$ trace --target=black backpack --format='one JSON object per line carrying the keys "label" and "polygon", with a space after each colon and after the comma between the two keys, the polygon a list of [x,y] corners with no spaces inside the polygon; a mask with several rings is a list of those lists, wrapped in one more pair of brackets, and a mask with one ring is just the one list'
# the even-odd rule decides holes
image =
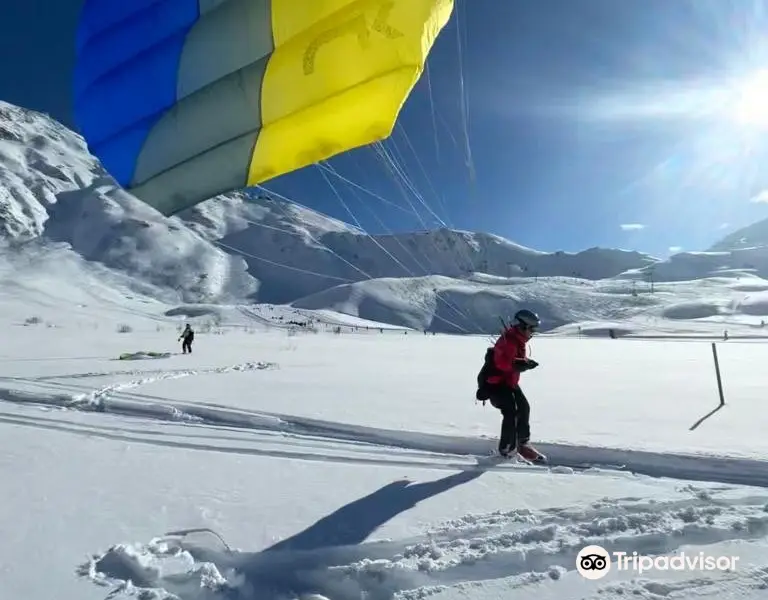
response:
{"label": "black backpack", "polygon": [[483,405],[491,398],[491,394],[493,387],[487,380],[498,372],[494,363],[494,348],[491,347],[486,350],[484,363],[477,376],[477,385],[476,400],[482,401]]}

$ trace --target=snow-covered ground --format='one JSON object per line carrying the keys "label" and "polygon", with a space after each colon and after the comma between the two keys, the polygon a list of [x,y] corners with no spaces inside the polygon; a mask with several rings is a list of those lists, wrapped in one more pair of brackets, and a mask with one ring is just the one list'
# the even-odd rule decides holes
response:
{"label": "snow-covered ground", "polygon": [[[719,402],[710,341],[541,336],[531,344],[540,368],[523,376],[533,410],[534,441],[558,465],[551,468],[495,463],[486,457],[495,446],[500,415],[474,401],[474,379],[489,338],[374,329],[317,330],[231,324],[197,335],[192,356],[179,355],[175,316],[150,319],[129,301],[109,318],[113,299],[85,299],[90,316],[73,301],[24,326],[22,317],[46,296],[39,286],[6,293],[0,325],[7,341],[0,353],[0,477],[3,483],[0,517],[0,598],[82,600],[126,597],[192,600],[279,600],[326,597],[332,600],[462,599],[762,598],[768,587],[768,447],[761,418],[768,344],[735,340],[717,344],[727,405],[712,414]],[[689,557],[737,557],[734,570],[632,571],[613,565],[604,579],[588,581],[576,569],[578,551],[594,543],[612,552]],[[220,307],[221,315],[235,315],[235,307]],[[133,330],[120,333],[114,325],[124,322]],[[118,360],[129,353],[144,360]]]}

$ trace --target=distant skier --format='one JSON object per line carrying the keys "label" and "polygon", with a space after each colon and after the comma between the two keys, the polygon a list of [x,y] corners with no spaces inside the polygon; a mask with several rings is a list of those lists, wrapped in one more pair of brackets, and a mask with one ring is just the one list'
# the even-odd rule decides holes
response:
{"label": "distant skier", "polygon": [[194,332],[189,324],[186,324],[186,326],[178,340],[182,342],[182,354],[192,353],[192,343],[194,339]]}
{"label": "distant skier", "polygon": [[530,444],[530,405],[519,385],[520,373],[535,368],[539,364],[526,356],[528,342],[540,325],[540,318],[533,312],[524,308],[514,315],[514,323],[504,330],[492,349],[487,353],[488,363],[486,367],[486,392],[492,405],[501,411],[502,417],[499,451],[500,456],[508,457],[516,451],[522,458],[531,461],[542,461],[546,458]]}

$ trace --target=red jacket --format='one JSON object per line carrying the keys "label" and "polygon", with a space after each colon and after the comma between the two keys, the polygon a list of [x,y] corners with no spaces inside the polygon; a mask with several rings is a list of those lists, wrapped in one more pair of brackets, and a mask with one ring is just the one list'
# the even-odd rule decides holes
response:
{"label": "red jacket", "polygon": [[494,345],[494,365],[501,375],[494,375],[488,378],[488,384],[502,384],[513,388],[519,384],[520,376],[520,372],[515,365],[516,359],[525,359],[527,351],[527,339],[523,333],[516,327],[512,327],[505,330]]}

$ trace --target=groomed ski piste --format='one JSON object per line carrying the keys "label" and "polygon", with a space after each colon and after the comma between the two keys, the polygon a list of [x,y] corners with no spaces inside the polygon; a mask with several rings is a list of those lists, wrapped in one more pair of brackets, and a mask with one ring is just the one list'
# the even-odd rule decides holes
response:
{"label": "groomed ski piste", "polygon": [[[587,323],[534,339],[530,349],[541,366],[523,377],[532,404],[534,443],[552,459],[549,467],[490,461],[499,425],[498,411],[474,401],[474,379],[490,337],[431,335],[351,320],[340,335],[335,328],[346,315],[306,311],[316,327],[286,327],[263,320],[276,310],[290,321],[291,307],[208,307],[189,318],[187,309],[118,298],[73,268],[66,279],[80,294],[41,278],[4,288],[0,324],[8,341],[0,352],[0,473],[3,483],[0,556],[0,598],[98,600],[122,598],[200,600],[575,599],[764,598],[768,584],[768,441],[764,433],[764,383],[768,346],[757,337],[719,341],[723,323],[700,321],[680,324],[700,337],[674,337],[674,321],[654,321],[627,334],[668,336],[663,339],[596,336],[615,324]],[[613,566],[601,580],[586,580],[576,569],[578,551],[589,545],[642,556],[736,557],[733,569],[635,570]],[[177,332],[187,317],[199,331],[191,355],[181,355]],[[720,409],[711,342],[716,340],[726,403]]]}

